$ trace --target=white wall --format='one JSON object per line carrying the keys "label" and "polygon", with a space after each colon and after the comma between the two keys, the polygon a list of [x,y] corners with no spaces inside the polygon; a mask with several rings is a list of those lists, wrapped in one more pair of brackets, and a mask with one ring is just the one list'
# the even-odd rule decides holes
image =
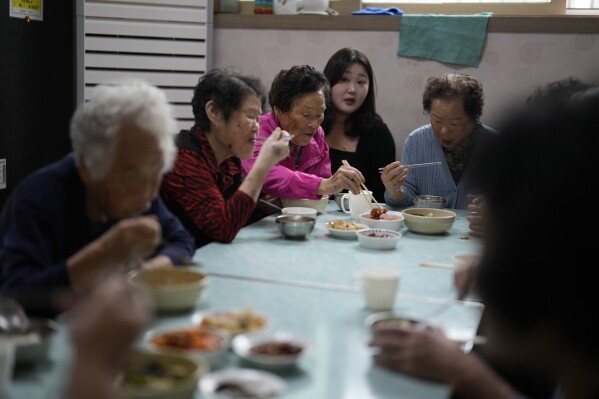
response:
{"label": "white wall", "polygon": [[599,35],[557,34],[525,34],[489,33],[479,68],[461,67],[437,62],[396,57],[399,40],[399,32],[322,31],[239,29],[214,29],[214,67],[231,67],[242,73],[252,74],[260,78],[268,89],[275,75],[280,69],[299,64],[309,64],[322,70],[331,54],[343,47],[356,47],[367,55],[372,63],[378,88],[377,101],[377,110],[394,134],[399,158],[406,137],[412,130],[428,122],[422,111],[421,96],[427,78],[448,71],[457,71],[475,76],[483,82],[486,100],[482,122],[492,125],[499,115],[503,104],[516,101],[531,92],[537,85],[568,76],[574,76],[584,80],[599,79]]}

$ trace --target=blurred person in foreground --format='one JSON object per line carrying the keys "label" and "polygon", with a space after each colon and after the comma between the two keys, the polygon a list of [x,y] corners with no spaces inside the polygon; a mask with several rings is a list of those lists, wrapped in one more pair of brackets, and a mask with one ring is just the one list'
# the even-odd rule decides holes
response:
{"label": "blurred person in foreground", "polygon": [[5,205],[0,221],[0,291],[5,294],[33,296],[63,288],[79,293],[88,291],[98,277],[113,270],[133,267],[170,267],[193,255],[193,239],[157,196],[162,175],[173,165],[175,149],[172,137],[175,125],[170,105],[162,91],[144,82],[136,81],[113,86],[97,86],[87,103],[79,105],[71,121],[72,154],[35,172],[20,183]]}
{"label": "blurred person in foreground", "polygon": [[376,94],[374,73],[370,62],[365,54],[354,48],[343,48],[334,53],[328,61],[323,71],[331,87],[331,106],[326,108],[322,127],[325,133],[325,140],[328,144],[332,172],[337,171],[342,165],[342,160],[348,160],[350,165],[361,171],[365,178],[368,188],[376,199],[383,200],[385,188],[378,167],[384,167],[395,161],[395,143],[391,132],[376,111]]}
{"label": "blurred person in foreground", "polygon": [[161,189],[161,195],[166,204],[195,237],[195,246],[200,247],[213,241],[230,243],[239,231],[248,221],[256,208],[263,183],[271,168],[289,154],[288,141],[285,140],[286,132],[278,128],[269,133],[256,156],[254,167],[243,179],[241,161],[252,156],[259,130],[259,120],[265,101],[264,89],[258,79],[227,71],[214,69],[202,76],[195,88],[192,102],[195,124],[190,130],[183,130],[177,135],[178,156],[173,170],[165,176]]}
{"label": "blurred person in foreground", "polygon": [[[265,180],[263,190],[267,195],[277,198],[302,199],[319,199],[324,196],[336,193],[346,189],[356,194],[360,192],[360,185],[366,180],[356,168],[342,166],[332,175],[329,150],[321,124],[324,118],[325,110],[330,100],[330,87],[326,76],[311,66],[301,65],[282,70],[274,77],[269,94],[269,101],[272,111],[261,116],[259,138],[265,139],[278,129],[283,129],[294,136],[290,143],[290,153],[275,166],[271,170]],[[262,145],[257,142],[253,157],[242,162],[245,170],[248,174],[255,167]]]}
{"label": "blurred person in foreground", "polygon": [[[413,197],[417,195],[431,195],[445,197],[447,208],[466,209],[468,202],[467,194],[476,194],[472,179],[473,168],[471,161],[477,150],[479,141],[495,131],[480,122],[483,111],[484,99],[482,83],[472,76],[456,73],[447,73],[437,77],[429,78],[425,87],[422,100],[424,112],[429,115],[430,123],[415,130],[406,139],[401,161],[394,162],[386,166],[381,175],[385,188],[385,203],[397,207],[407,207],[413,205]],[[405,165],[425,163],[440,161],[441,165],[409,170]]]}
{"label": "blurred person in foreground", "polygon": [[112,399],[118,397],[115,387],[115,381],[135,340],[151,319],[151,312],[146,298],[140,295],[140,291],[134,291],[122,276],[114,273],[102,281],[79,303],[69,313],[70,335],[74,349],[74,356],[68,383],[68,399]]}
{"label": "blurred person in foreground", "polygon": [[[592,268],[572,267],[572,261],[591,258],[594,238],[588,234],[559,234],[555,232],[554,204],[549,201],[536,201],[532,211],[536,217],[521,217],[522,202],[513,200],[513,192],[524,198],[545,198],[547,193],[554,191],[557,182],[567,182],[578,189],[582,198],[591,198],[593,189],[590,183],[596,170],[593,155],[599,123],[595,116],[599,103],[599,89],[594,88],[576,94],[568,101],[559,98],[530,103],[507,120],[489,148],[481,168],[482,186],[487,210],[484,254],[478,269],[477,284],[480,295],[486,306],[482,333],[489,338],[483,353],[495,361],[514,370],[526,370],[508,383],[475,353],[465,354],[437,330],[423,328],[409,329],[387,326],[376,329],[372,345],[381,348],[375,362],[393,370],[439,381],[450,385],[455,394],[464,398],[599,398],[599,349],[594,328],[599,321],[599,304]],[[575,221],[577,231],[588,232],[598,223],[597,216],[592,213]],[[558,387],[552,392],[547,391],[548,384],[538,391],[528,390],[538,376]]]}
{"label": "blurred person in foreground", "polygon": [[[568,77],[562,79],[556,80],[536,88],[532,94],[527,97],[526,104],[539,106],[542,104],[551,104],[548,106],[556,106],[560,103],[566,103],[574,94],[590,89],[590,85],[574,77]],[[480,195],[474,195],[468,194],[468,204],[467,209],[469,212],[466,218],[469,223],[469,235],[473,237],[483,237],[485,233],[484,219],[485,207],[484,202],[484,197]]]}

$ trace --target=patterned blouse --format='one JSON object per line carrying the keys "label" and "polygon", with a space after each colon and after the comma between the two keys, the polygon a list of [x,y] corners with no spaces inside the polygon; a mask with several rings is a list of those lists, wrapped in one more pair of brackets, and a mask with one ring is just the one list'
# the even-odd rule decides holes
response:
{"label": "patterned blouse", "polygon": [[214,241],[228,243],[232,241],[240,229],[245,225],[256,206],[252,198],[238,189],[242,181],[242,167],[239,159],[235,157],[226,159],[219,165],[205,133],[201,132],[195,125],[190,131],[182,130],[177,137],[178,155],[174,168],[164,176],[160,194],[165,203],[195,238],[196,246],[200,247]]}

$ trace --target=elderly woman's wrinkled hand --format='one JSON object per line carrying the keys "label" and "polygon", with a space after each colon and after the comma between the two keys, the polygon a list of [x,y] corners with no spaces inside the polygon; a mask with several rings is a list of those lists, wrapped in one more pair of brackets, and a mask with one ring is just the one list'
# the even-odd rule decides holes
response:
{"label": "elderly woman's wrinkled hand", "polygon": [[406,326],[394,324],[380,323],[373,328],[374,337],[368,346],[378,348],[379,352],[374,357],[376,364],[394,371],[407,374],[416,377],[447,383],[452,379],[454,371],[454,364],[462,359],[465,355],[456,343],[446,338],[440,330],[419,325],[413,326]]}
{"label": "elderly woman's wrinkled hand", "polygon": [[264,142],[260,151],[259,158],[263,158],[268,165],[269,168],[275,165],[289,155],[289,140],[285,138],[290,135],[285,131],[277,127],[272,133]]}
{"label": "elderly woman's wrinkled hand", "polygon": [[342,165],[330,178],[322,180],[318,192],[319,195],[333,194],[344,190],[348,190],[354,194],[359,194],[362,189],[360,185],[365,183],[365,179],[360,171],[354,167]]}
{"label": "elderly woman's wrinkled hand", "polygon": [[396,161],[391,163],[384,168],[381,174],[382,181],[385,186],[386,190],[390,193],[399,192],[402,186],[406,180],[409,172],[409,169],[400,162]]}
{"label": "elderly woman's wrinkled hand", "polygon": [[472,263],[462,264],[457,266],[454,272],[454,285],[457,292],[457,299],[463,299],[466,295],[475,290],[476,286],[476,279],[478,272],[478,262],[470,262]]}
{"label": "elderly woman's wrinkled hand", "polygon": [[123,219],[117,223],[100,238],[100,243],[103,247],[106,253],[113,258],[115,264],[122,263],[127,263],[141,259],[153,254],[162,241],[162,231],[161,226],[156,216],[144,216],[133,218]]}
{"label": "elderly woman's wrinkled hand", "polygon": [[467,207],[469,212],[466,218],[469,223],[469,235],[475,237],[483,237],[484,235],[483,217],[484,205],[484,201],[481,196],[467,195],[470,201]]}

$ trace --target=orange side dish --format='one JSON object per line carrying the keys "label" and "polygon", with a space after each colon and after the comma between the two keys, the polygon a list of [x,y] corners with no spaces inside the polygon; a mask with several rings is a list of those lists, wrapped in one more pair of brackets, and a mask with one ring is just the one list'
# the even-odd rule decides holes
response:
{"label": "orange side dish", "polygon": [[206,350],[213,350],[218,349],[222,341],[221,337],[204,329],[198,328],[193,328],[191,329],[174,331],[163,334],[152,339],[152,343],[160,347],[167,347],[183,349]]}
{"label": "orange side dish", "polygon": [[371,211],[371,219],[378,220],[380,220],[382,215],[386,213],[387,213],[388,210],[386,208],[382,208],[378,207],[380,208],[373,208]]}

